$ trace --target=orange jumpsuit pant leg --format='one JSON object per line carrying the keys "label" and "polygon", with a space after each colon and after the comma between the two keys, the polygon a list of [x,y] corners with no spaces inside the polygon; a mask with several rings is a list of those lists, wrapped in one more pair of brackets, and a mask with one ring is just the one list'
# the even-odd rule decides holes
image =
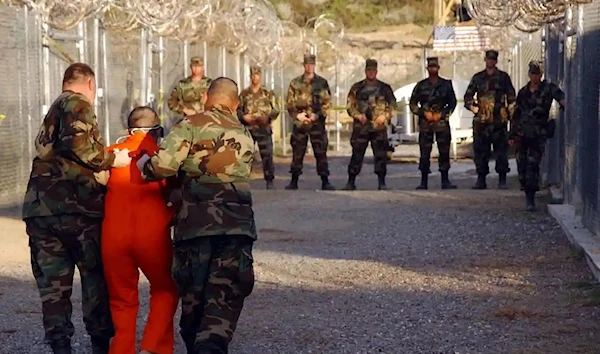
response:
{"label": "orange jumpsuit pant leg", "polygon": [[[141,344],[141,349],[158,354],[172,354],[174,350],[174,316],[177,309],[178,299],[177,287],[171,275],[171,267],[173,259],[173,253],[169,228],[154,228],[149,224],[142,229],[136,231],[137,240],[135,248],[136,261],[142,271],[150,282],[150,309]],[[147,215],[153,215],[150,210]]]}

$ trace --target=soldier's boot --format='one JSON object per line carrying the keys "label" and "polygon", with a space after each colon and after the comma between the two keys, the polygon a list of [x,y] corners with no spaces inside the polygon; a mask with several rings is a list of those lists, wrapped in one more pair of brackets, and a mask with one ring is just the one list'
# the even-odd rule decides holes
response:
{"label": "soldier's boot", "polygon": [[535,203],[535,194],[536,192],[532,190],[527,190],[526,193],[526,211],[531,212],[533,212],[537,210]]}
{"label": "soldier's boot", "polygon": [[386,190],[388,189],[386,185],[385,179],[385,175],[378,175],[378,190]]}
{"label": "soldier's boot", "polygon": [[482,190],[487,189],[486,179],[486,175],[484,174],[480,174],[479,173],[478,178],[475,184],[472,188],[473,189],[478,190]]}
{"label": "soldier's boot", "polygon": [[321,176],[322,184],[321,189],[327,191],[334,191],[335,189],[335,188],[329,181],[328,177],[326,176]]}
{"label": "soldier's boot", "polygon": [[457,186],[452,184],[449,179],[448,172],[449,171],[441,171],[441,188],[444,189],[455,189],[458,187]]}
{"label": "soldier's boot", "polygon": [[110,340],[109,338],[97,337],[93,337],[91,338],[92,346],[92,354],[109,354]]}
{"label": "soldier's boot", "polygon": [[296,190],[298,189],[298,185],[299,175],[292,175],[292,177],[290,183],[284,188],[287,190]]}
{"label": "soldier's boot", "polygon": [[520,189],[521,191],[525,191],[525,181],[523,179],[519,179],[520,185]]}
{"label": "soldier's boot", "polygon": [[356,175],[351,175],[351,173],[348,177],[348,180],[346,186],[342,189],[348,191],[353,191],[357,189],[355,183]]}
{"label": "soldier's boot", "polygon": [[275,189],[275,188],[274,184],[272,180],[267,180],[266,183],[266,188],[267,190],[271,190]]}
{"label": "soldier's boot", "polygon": [[502,189],[504,190],[509,189],[507,182],[507,177],[506,173],[500,173],[499,176],[498,189]]}
{"label": "soldier's boot", "polygon": [[72,354],[72,349],[71,345],[70,340],[59,340],[61,341],[56,341],[51,344],[51,347],[53,354]]}
{"label": "soldier's boot", "polygon": [[421,181],[420,185],[416,187],[416,190],[427,190],[428,188],[428,173],[423,173],[422,171],[421,176]]}

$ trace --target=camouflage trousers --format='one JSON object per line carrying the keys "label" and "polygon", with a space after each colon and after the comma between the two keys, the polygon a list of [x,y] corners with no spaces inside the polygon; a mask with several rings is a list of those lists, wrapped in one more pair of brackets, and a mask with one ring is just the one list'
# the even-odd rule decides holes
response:
{"label": "camouflage trousers", "polygon": [[254,285],[254,277],[252,252],[253,240],[246,236],[209,236],[178,242],[174,246],[173,276],[179,287],[182,311],[180,322],[180,333],[185,343],[188,354],[226,354],[242,310],[244,301],[252,292]]}
{"label": "camouflage trousers", "polygon": [[419,170],[423,173],[427,174],[431,173],[430,167],[431,153],[433,147],[434,137],[437,144],[439,155],[438,159],[439,169],[440,172],[444,172],[450,170],[450,154],[451,134],[450,125],[446,122],[439,122],[431,124],[425,120],[420,123],[420,130],[418,139],[420,151]]}
{"label": "camouflage trousers", "polygon": [[519,179],[525,190],[534,191],[539,191],[539,178],[540,164],[545,150],[546,138],[545,136],[538,136],[536,137],[520,137],[515,144],[516,157]]}
{"label": "camouflage trousers", "polygon": [[274,178],[273,148],[272,135],[267,135],[252,133],[252,136],[254,140],[258,145],[263,168],[264,178],[267,181],[272,181]]}
{"label": "camouflage trousers", "polygon": [[115,334],[110,313],[107,288],[104,278],[100,252],[101,219],[72,214],[68,215],[29,218],[25,220],[29,242],[32,270],[41,296],[45,341],[50,344],[59,341],[68,340],[74,335],[74,327],[71,321],[72,309],[71,297],[75,267],[79,270],[81,279],[83,319],[87,332],[93,337],[110,338]]}
{"label": "camouflage trousers", "polygon": [[309,128],[298,128],[294,126],[290,141],[292,147],[293,153],[292,161],[290,171],[291,175],[302,175],[303,162],[306,151],[309,137],[316,161],[317,173],[321,176],[329,176],[329,171],[327,155],[328,141],[327,131],[322,123],[313,125]]}
{"label": "camouflage trousers", "polygon": [[497,173],[506,173],[510,172],[508,157],[508,133],[506,123],[489,123],[473,122],[473,133],[474,139],[473,143],[474,155],[474,159],[476,167],[476,171],[478,175],[485,175],[489,174],[489,162],[492,152],[492,145],[495,154],[496,164],[495,169]]}
{"label": "camouflage trousers", "polygon": [[376,175],[385,176],[387,172],[387,168],[389,145],[387,130],[376,130],[371,127],[369,122],[366,126],[355,121],[350,141],[352,149],[352,154],[348,168],[348,174],[356,176],[361,172],[365,153],[368,145],[371,144],[371,148],[374,156],[374,172]]}

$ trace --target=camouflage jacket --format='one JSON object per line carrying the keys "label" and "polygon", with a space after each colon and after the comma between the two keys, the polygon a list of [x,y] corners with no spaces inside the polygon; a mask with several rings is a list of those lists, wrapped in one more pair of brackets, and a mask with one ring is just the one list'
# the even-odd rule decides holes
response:
{"label": "camouflage jacket", "polygon": [[286,104],[288,112],[297,127],[303,126],[296,118],[297,114],[304,112],[307,116],[314,112],[318,117],[317,123],[324,124],[328,111],[331,107],[331,92],[327,80],[315,74],[313,79],[309,82],[305,82],[304,75],[295,78],[290,82],[286,99]]}
{"label": "camouflage jacket", "polygon": [[551,107],[553,100],[562,101],[565,97],[564,93],[556,84],[548,82],[544,80],[535,92],[531,92],[529,83],[520,90],[517,96],[516,108],[511,123],[511,129],[510,133],[511,137],[521,136],[532,137],[546,134],[546,127],[548,120]]}
{"label": "camouflage jacket", "polygon": [[[241,91],[239,98],[240,102],[238,109],[238,116],[241,120],[244,115],[249,114],[253,116],[254,118],[267,117],[270,123],[278,117],[279,111],[276,107],[274,92],[262,87],[256,92],[253,92],[252,88],[249,87]],[[272,134],[271,124],[264,126],[260,126],[256,125],[249,127],[250,131],[253,135],[268,135]]]}
{"label": "camouflage jacket", "polygon": [[22,218],[68,214],[80,214],[92,217],[103,217],[105,187],[97,183],[92,173],[110,169],[116,156],[112,153],[107,152],[100,136],[93,106],[85,96],[66,90],[53,103],[43,121],[35,141],[37,155],[34,159],[22,210]]}
{"label": "camouflage jacket", "polygon": [[418,115],[420,120],[424,120],[424,112],[427,111],[441,113],[440,121],[448,122],[449,117],[455,109],[457,104],[456,96],[453,88],[452,81],[439,77],[436,82],[432,82],[429,78],[419,81],[413,89],[409,104],[410,109],[413,114]]}
{"label": "camouflage jacket", "polygon": [[374,121],[379,115],[384,115],[386,119],[386,124],[388,124],[393,116],[396,105],[396,100],[391,86],[384,82],[376,79],[375,84],[369,84],[365,79],[352,85],[347,98],[347,112],[351,117],[356,118],[364,113],[369,121]]}
{"label": "camouflage jacket", "polygon": [[169,109],[181,115],[184,115],[184,108],[192,109],[199,113],[203,111],[203,95],[207,90],[211,82],[211,78],[203,77],[199,82],[193,82],[191,76],[179,81],[172,91],[168,103]]}
{"label": "camouflage jacket", "polygon": [[[491,123],[497,121],[507,122],[510,118],[510,112],[516,100],[516,93],[510,77],[506,72],[496,69],[492,75],[488,75],[485,70],[477,73],[473,76],[468,86],[464,96],[464,107],[470,110],[473,106],[477,106],[479,110],[473,120],[483,123]],[[477,97],[475,101],[475,94]]]}
{"label": "camouflage jacket", "polygon": [[235,114],[224,107],[218,106],[199,114],[188,117],[173,127],[161,144],[158,152],[143,166],[143,177],[148,180],[157,180],[177,175],[182,191],[182,205],[176,217],[174,242],[200,237],[219,235],[245,235],[253,238],[257,238],[252,205],[252,200],[249,182],[251,169],[254,157],[254,141],[247,129],[240,123]]}

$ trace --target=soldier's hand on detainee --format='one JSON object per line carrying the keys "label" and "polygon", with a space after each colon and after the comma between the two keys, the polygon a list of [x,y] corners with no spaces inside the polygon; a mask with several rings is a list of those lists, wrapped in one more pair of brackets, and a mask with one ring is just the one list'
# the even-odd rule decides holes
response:
{"label": "soldier's hand on detainee", "polygon": [[94,175],[95,179],[98,183],[106,186],[107,185],[110,174],[109,170],[103,170],[105,171],[95,172],[94,171]]}
{"label": "soldier's hand on detainee", "polygon": [[[136,163],[136,166],[140,172],[143,172],[143,168],[145,164],[149,161],[151,157],[148,154],[144,153],[138,160]],[[142,174],[143,176],[143,173]]]}
{"label": "soldier's hand on detainee", "polygon": [[244,121],[247,123],[252,125],[253,124],[257,121],[256,120],[253,116],[249,114],[245,114],[243,117]]}
{"label": "soldier's hand on detainee", "polygon": [[196,114],[196,111],[193,109],[188,108],[184,108],[183,111],[186,116],[191,116]]}
{"label": "soldier's hand on detainee", "polygon": [[169,207],[177,207],[181,204],[182,200],[182,193],[181,189],[175,189],[170,192],[167,203],[168,208]]}
{"label": "soldier's hand on detainee", "polygon": [[126,149],[122,150],[117,149],[112,150],[115,155],[115,159],[113,163],[112,167],[119,168],[128,166],[131,162],[131,157],[129,156],[130,150]]}

